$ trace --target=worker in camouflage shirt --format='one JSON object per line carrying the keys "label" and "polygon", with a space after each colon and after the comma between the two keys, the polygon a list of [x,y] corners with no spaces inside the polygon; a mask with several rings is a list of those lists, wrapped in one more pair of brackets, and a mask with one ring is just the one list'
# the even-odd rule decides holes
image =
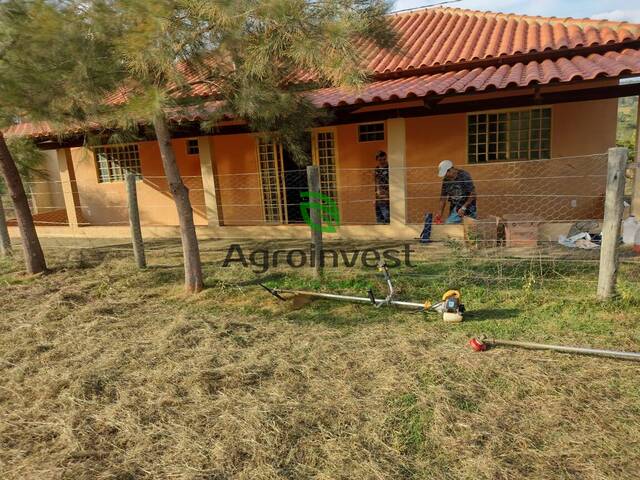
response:
{"label": "worker in camouflage shirt", "polygon": [[386,152],[380,150],[376,155],[377,165],[374,172],[375,178],[375,189],[376,201],[375,205],[376,219],[377,223],[382,224],[388,224],[390,220],[389,181],[389,171]]}

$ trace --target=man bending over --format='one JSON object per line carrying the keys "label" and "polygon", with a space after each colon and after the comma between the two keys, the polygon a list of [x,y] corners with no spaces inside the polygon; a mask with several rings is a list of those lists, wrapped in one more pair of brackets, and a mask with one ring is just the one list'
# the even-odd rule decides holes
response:
{"label": "man bending over", "polygon": [[460,224],[464,216],[468,216],[472,218],[477,218],[476,194],[474,183],[470,175],[467,171],[455,168],[453,164],[450,160],[444,160],[439,165],[438,177],[443,178],[440,205],[440,214],[435,218],[436,223],[442,223],[446,203],[448,199],[450,206],[450,210],[449,215],[445,222],[447,224]]}

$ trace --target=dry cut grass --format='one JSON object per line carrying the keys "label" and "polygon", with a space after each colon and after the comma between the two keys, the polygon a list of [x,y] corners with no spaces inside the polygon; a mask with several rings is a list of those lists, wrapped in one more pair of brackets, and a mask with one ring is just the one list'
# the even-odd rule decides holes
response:
{"label": "dry cut grass", "polygon": [[[640,365],[609,360],[504,349],[478,354],[465,347],[469,337],[483,331],[505,337],[640,350],[638,285],[622,282],[623,298],[609,306],[598,305],[580,279],[593,280],[582,272],[547,286],[524,275],[522,282],[485,283],[469,278],[463,286],[468,306],[478,313],[460,326],[443,325],[435,317],[320,301],[297,311],[272,299],[256,285],[258,276],[239,266],[222,268],[218,262],[207,262],[207,291],[187,298],[180,288],[179,252],[174,245],[150,254],[150,269],[138,273],[127,253],[102,248],[69,258],[50,251],[54,273],[31,279],[20,274],[20,263],[0,263],[0,478],[10,479],[464,479],[575,479],[637,479],[640,457]],[[330,272],[327,284],[345,291],[359,291],[369,282],[381,288],[371,271]],[[397,277],[404,298],[442,290],[442,280],[425,276]],[[315,282],[304,273],[281,271],[267,273],[271,282],[313,287]],[[219,258],[223,245],[211,243],[204,257]]]}

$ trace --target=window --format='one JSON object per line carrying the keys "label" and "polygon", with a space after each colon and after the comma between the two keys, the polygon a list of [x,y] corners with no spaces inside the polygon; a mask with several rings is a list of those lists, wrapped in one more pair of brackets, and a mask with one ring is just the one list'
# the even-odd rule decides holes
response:
{"label": "window", "polygon": [[198,155],[199,153],[198,139],[188,139],[186,143],[187,153],[189,155]]}
{"label": "window", "polygon": [[283,217],[281,183],[283,183],[281,178],[282,164],[282,151],[279,145],[260,139],[258,143],[258,154],[259,170],[262,187],[262,191],[265,219],[267,223],[281,223]]}
{"label": "window", "polygon": [[107,182],[111,182],[124,181],[127,173],[131,172],[141,177],[141,170],[138,147],[136,143],[126,145],[95,147],[94,152],[98,173],[98,179],[100,183]]}
{"label": "window", "polygon": [[551,108],[539,108],[533,109],[506,112],[473,114],[468,116],[468,163],[482,163],[495,161],[518,160],[533,160],[550,158],[551,154]]}
{"label": "window", "polygon": [[359,142],[380,141],[384,141],[384,123],[372,123],[368,124],[363,124],[358,126],[358,136]]}
{"label": "window", "polygon": [[336,147],[335,143],[334,132],[330,131],[323,131],[317,133],[316,139],[317,143],[317,162],[320,168],[321,193],[337,201],[337,183],[336,160]]}

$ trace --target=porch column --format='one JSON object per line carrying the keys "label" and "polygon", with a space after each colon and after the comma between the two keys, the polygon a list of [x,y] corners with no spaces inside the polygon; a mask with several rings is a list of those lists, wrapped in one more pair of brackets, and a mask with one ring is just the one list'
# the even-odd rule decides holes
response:
{"label": "porch column", "polygon": [[387,146],[388,150],[389,178],[390,218],[390,224],[406,224],[406,143],[405,118],[395,118],[387,120],[387,133],[388,139]]}
{"label": "porch column", "polygon": [[78,212],[80,204],[74,168],[73,166],[71,152],[69,148],[63,148],[57,150],[58,167],[60,175],[61,185],[69,227],[73,229],[78,228]]}
{"label": "porch column", "polygon": [[198,145],[202,180],[208,226],[219,226],[219,220],[217,203],[215,178],[213,168],[213,157],[210,137],[198,137]]}
{"label": "porch column", "polygon": [[635,161],[636,167],[633,171],[634,175],[632,195],[631,213],[638,217],[640,216],[640,95],[637,98],[637,111],[636,134],[636,146]]}

